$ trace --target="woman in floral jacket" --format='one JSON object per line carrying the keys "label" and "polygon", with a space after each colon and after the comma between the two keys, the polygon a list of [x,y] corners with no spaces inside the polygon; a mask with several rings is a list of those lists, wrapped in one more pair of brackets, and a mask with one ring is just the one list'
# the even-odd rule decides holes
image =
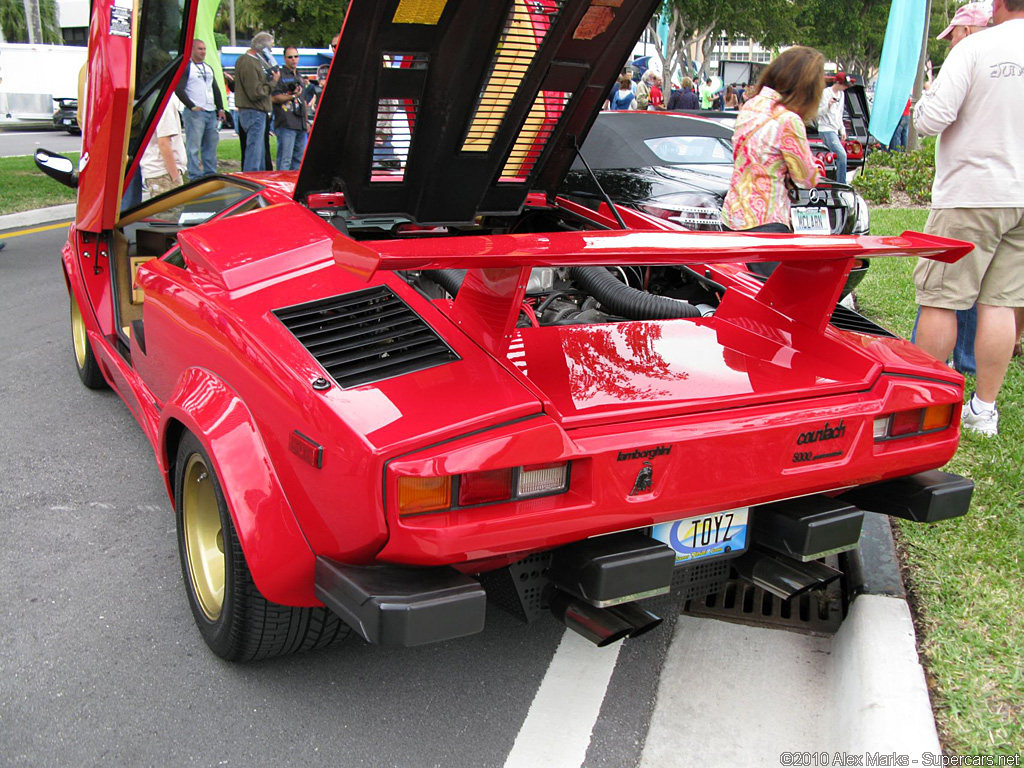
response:
{"label": "woman in floral jacket", "polygon": [[786,50],[765,69],[757,85],[756,95],[745,102],[737,117],[733,139],[734,167],[729,190],[721,214],[726,229],[769,232],[791,232],[790,200],[787,192],[790,185],[807,189],[815,187],[819,179],[819,170],[808,144],[805,125],[816,117],[819,98],[824,86],[823,55],[815,49],[799,46]]}

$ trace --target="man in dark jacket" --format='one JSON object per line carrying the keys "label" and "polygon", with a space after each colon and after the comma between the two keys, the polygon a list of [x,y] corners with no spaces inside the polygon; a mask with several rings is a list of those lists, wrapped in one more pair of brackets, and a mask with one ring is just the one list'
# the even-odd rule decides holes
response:
{"label": "man in dark jacket", "polygon": [[213,69],[205,63],[206,45],[202,40],[194,39],[191,59],[175,91],[178,98],[184,105],[183,119],[189,178],[193,180],[217,173],[217,146],[219,139],[219,126],[225,115],[223,97]]}
{"label": "man in dark jacket", "polygon": [[284,63],[279,80],[272,90],[275,134],[277,138],[277,170],[299,170],[307,140],[308,124],[308,109],[305,78],[297,71],[299,56],[298,50],[293,46],[289,46],[284,49]]}
{"label": "man in dark jacket", "polygon": [[274,37],[266,32],[259,32],[253,38],[249,49],[235,63],[235,94],[240,136],[244,132],[242,171],[265,171],[265,144],[268,134],[268,116],[272,109],[271,90],[280,78],[280,70],[271,67],[263,55],[264,50],[268,51],[273,47]]}

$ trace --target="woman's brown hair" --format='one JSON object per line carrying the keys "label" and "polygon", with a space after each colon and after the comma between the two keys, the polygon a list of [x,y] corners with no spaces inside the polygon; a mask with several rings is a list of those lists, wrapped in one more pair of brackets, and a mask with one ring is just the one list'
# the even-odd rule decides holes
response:
{"label": "woman's brown hair", "polygon": [[759,78],[756,89],[758,93],[764,87],[771,88],[780,95],[779,103],[801,116],[806,124],[816,119],[819,101],[825,87],[824,74],[824,58],[822,53],[810,47],[795,46],[786,50],[770,63]]}

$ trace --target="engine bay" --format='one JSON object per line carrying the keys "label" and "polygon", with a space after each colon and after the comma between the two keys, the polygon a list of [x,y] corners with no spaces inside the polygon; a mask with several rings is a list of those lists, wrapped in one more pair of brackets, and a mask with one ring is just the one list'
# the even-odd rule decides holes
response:
{"label": "engine bay", "polygon": [[[714,313],[726,289],[714,280],[685,265],[536,267],[531,272],[517,327],[533,327],[603,323],[709,316]],[[317,211],[323,218],[355,240],[416,239],[473,235],[533,234],[555,232],[603,231],[607,228],[565,209],[554,207],[537,208],[528,207],[517,217],[480,217],[470,225],[422,226],[400,217],[352,217],[343,207]],[[398,273],[422,295],[431,300],[455,299],[465,277],[466,270],[454,269],[405,270]]]}

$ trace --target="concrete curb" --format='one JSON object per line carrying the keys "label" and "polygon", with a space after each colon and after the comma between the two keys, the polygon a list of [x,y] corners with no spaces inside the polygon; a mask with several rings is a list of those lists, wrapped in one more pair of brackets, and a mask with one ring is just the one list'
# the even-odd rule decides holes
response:
{"label": "concrete curb", "polygon": [[866,512],[860,545],[847,559],[848,591],[853,597],[848,614],[833,641],[833,677],[835,684],[833,703],[833,732],[842,748],[854,754],[870,751],[895,752],[919,759],[922,752],[940,753],[940,746],[923,669],[916,649],[916,635],[900,572],[889,518],[884,515]]}
{"label": "concrete curb", "polygon": [[880,595],[861,595],[850,605],[850,610],[832,644],[832,731],[835,750],[858,755],[875,753],[907,755],[912,760],[920,760],[923,753],[940,754],[940,746],[924,674],[918,658],[913,623],[906,600]]}
{"label": "concrete curb", "polygon": [[10,214],[0,215],[0,231],[4,231],[29,227],[73,219],[76,211],[76,203],[26,211]]}
{"label": "concrete curb", "polygon": [[693,764],[696,748],[703,766],[769,766],[810,764],[785,760],[804,753],[829,754],[829,763],[835,755],[865,756],[841,764],[870,764],[866,756],[907,756],[908,764],[922,760],[922,753],[939,754],[940,746],[923,671],[918,658],[913,624],[900,576],[888,517],[866,512],[860,548],[844,562],[848,593],[854,596],[846,617],[835,637],[821,638],[774,629],[736,625],[683,615],[679,620],[668,650],[640,763],[641,768],[682,768]]}

